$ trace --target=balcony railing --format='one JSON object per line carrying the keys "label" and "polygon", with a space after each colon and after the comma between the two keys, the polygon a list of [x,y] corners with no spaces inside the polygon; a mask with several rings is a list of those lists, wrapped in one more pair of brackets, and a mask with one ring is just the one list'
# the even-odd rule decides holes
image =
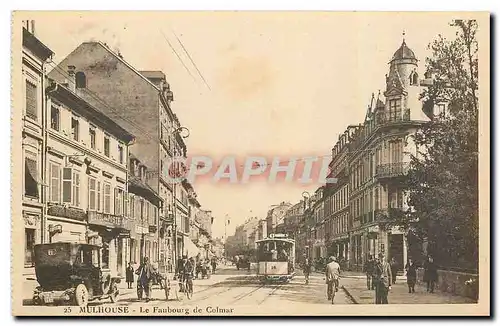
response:
{"label": "balcony railing", "polygon": [[402,176],[407,174],[409,167],[409,163],[405,162],[398,162],[400,163],[395,163],[381,164],[377,166],[376,171],[376,177],[379,178],[388,178]]}

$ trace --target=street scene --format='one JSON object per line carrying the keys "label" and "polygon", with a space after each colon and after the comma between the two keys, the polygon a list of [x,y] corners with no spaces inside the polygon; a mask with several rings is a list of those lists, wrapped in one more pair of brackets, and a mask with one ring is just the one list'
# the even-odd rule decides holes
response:
{"label": "street scene", "polygon": [[13,248],[14,314],[29,315],[39,311],[51,315],[91,314],[159,315],[330,314],[333,310],[362,315],[354,310],[358,305],[466,305],[465,314],[483,313],[489,304],[488,281],[478,270],[489,265],[488,246],[479,246],[481,226],[489,220],[480,216],[480,142],[490,143],[479,131],[486,120],[478,114],[489,110],[488,97],[483,94],[478,73],[490,62],[480,61],[480,42],[489,42],[489,17],[485,12],[468,19],[448,13],[438,17],[405,13],[377,15],[366,13],[303,13],[275,15],[268,13],[104,13],[61,12],[56,24],[49,12],[14,13],[14,44],[19,46],[13,70],[15,87],[13,143],[19,144],[20,154],[13,157],[13,173],[19,175],[13,189],[12,234],[20,243]]}

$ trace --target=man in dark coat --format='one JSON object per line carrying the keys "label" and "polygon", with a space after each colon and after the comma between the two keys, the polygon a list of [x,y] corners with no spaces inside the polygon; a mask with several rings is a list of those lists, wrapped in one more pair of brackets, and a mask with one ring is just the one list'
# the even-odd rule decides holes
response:
{"label": "man in dark coat", "polygon": [[427,284],[427,292],[433,293],[434,291],[435,283],[437,282],[438,276],[437,270],[437,266],[434,262],[433,257],[429,256],[427,261],[425,262],[424,267],[424,280]]}
{"label": "man in dark coat", "polygon": [[133,285],[134,279],[134,270],[130,261],[126,270],[126,281],[128,285],[128,289],[131,289]]}
{"label": "man in dark coat", "polygon": [[415,293],[415,286],[417,275],[416,266],[412,259],[408,259],[408,262],[405,267],[407,279],[408,289],[409,293]]}
{"label": "man in dark coat", "polygon": [[396,282],[397,272],[399,268],[398,264],[395,258],[396,257],[392,257],[390,263],[391,272],[392,276],[392,284],[395,284]]}
{"label": "man in dark coat", "polygon": [[153,274],[153,270],[151,265],[150,265],[148,257],[144,257],[143,262],[136,272],[139,276],[137,281],[141,283],[140,284],[145,293],[146,297],[146,302],[150,302],[150,294],[151,282]]}
{"label": "man in dark coat", "polygon": [[365,272],[367,280],[367,286],[368,290],[372,290],[375,288],[374,279],[373,275],[375,262],[372,255],[371,256],[370,254],[368,259],[365,263],[363,267],[363,271]]}
{"label": "man in dark coat", "polygon": [[388,293],[391,288],[392,283],[392,275],[390,265],[386,262],[385,257],[382,253],[379,253],[377,261],[374,268],[374,274],[376,282],[376,304],[388,304]]}

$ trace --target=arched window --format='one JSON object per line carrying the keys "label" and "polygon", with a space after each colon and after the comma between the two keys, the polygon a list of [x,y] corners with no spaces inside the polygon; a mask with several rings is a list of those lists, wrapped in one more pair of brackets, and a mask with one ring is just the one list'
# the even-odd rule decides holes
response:
{"label": "arched window", "polygon": [[86,88],[86,77],[84,72],[77,72],[75,76],[75,80],[76,88]]}
{"label": "arched window", "polygon": [[415,72],[413,72],[410,76],[410,85],[417,85],[418,83],[418,74]]}

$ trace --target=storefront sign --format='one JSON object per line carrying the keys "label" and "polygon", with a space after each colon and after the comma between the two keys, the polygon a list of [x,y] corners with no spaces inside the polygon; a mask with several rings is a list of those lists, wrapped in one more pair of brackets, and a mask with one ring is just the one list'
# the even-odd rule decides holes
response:
{"label": "storefront sign", "polygon": [[90,224],[108,227],[115,228],[123,228],[125,227],[124,223],[124,219],[122,216],[118,216],[110,214],[106,214],[98,212],[94,212],[90,211],[88,213],[88,223]]}

